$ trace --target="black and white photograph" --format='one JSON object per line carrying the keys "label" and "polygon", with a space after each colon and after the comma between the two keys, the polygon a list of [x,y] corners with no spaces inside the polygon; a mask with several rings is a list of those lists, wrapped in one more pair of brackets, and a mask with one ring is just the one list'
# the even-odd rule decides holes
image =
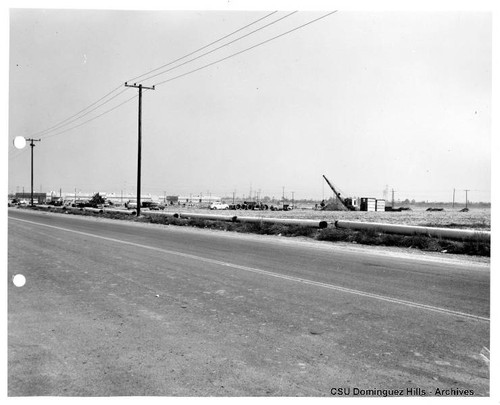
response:
{"label": "black and white photograph", "polygon": [[76,2],[69,7],[62,2],[11,2],[4,8],[5,62],[4,185],[9,202],[4,224],[4,262],[7,269],[5,309],[5,395],[8,399],[54,397],[72,398],[159,397],[180,398],[261,397],[379,399],[401,397],[425,400],[483,398],[498,401],[491,347],[495,337],[492,256],[493,149],[494,13],[491,1],[429,2],[401,7],[373,3],[297,2]]}

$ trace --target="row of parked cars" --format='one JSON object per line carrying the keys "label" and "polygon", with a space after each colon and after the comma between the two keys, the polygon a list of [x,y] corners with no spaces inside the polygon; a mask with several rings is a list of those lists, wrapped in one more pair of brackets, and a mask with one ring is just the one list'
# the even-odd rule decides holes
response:
{"label": "row of parked cars", "polygon": [[[292,207],[285,204],[281,207],[268,206],[262,203],[250,202],[246,202],[234,204],[228,204],[220,202],[212,203],[207,207],[211,210],[241,210],[239,209],[248,210],[290,210]],[[48,205],[72,207],[83,208],[87,207],[100,208],[113,207],[114,205],[111,201],[107,201],[103,204],[95,204],[90,201],[84,200],[68,200],[64,201],[60,200],[56,200],[47,203]],[[165,210],[166,205],[163,203],[152,201],[141,201],[141,208],[152,210]],[[29,205],[29,202],[22,200],[19,201],[15,200],[9,200],[9,207],[14,206],[24,206]],[[129,202],[124,203],[125,208],[130,209],[137,209],[137,202]]]}
{"label": "row of parked cars", "polygon": [[28,206],[30,203],[30,201],[24,200],[12,199],[8,201],[8,207],[23,206]]}
{"label": "row of parked cars", "polygon": [[208,207],[212,210],[241,210],[239,209],[246,210],[260,210],[283,211],[288,211],[293,209],[293,206],[288,204],[279,205],[279,206],[268,205],[261,202],[255,202],[253,201],[247,202],[246,201],[242,203],[229,204],[221,203],[213,203]]}

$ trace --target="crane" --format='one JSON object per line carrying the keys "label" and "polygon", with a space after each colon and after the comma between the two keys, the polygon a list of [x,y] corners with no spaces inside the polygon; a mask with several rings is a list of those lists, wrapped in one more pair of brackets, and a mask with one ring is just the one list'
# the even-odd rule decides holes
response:
{"label": "crane", "polygon": [[334,187],[326,177],[324,174],[323,177],[338,199],[347,210],[354,211],[355,209],[350,200],[348,202],[347,200],[349,199],[343,199],[340,194]]}

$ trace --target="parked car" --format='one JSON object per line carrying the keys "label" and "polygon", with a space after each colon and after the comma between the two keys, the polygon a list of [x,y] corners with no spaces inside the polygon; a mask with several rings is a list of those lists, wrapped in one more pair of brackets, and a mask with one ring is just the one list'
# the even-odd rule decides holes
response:
{"label": "parked car", "polygon": [[163,210],[165,209],[165,205],[161,203],[158,203],[154,202],[150,204],[149,203],[148,208],[151,210]]}
{"label": "parked car", "polygon": [[212,210],[225,210],[229,209],[229,205],[228,204],[220,203],[213,203],[208,207]]}

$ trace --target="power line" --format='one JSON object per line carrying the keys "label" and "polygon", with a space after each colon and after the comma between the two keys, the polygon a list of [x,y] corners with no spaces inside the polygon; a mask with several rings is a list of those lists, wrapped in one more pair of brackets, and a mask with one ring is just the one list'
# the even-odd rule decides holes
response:
{"label": "power line", "polygon": [[336,10],[326,14],[318,18],[301,25],[283,33],[264,41],[243,50],[203,66],[193,70],[155,84],[155,87],[183,77],[201,70],[214,65],[221,62],[248,51],[272,41],[302,28],[318,21],[338,11]]}
{"label": "power line", "polygon": [[55,126],[51,131],[47,130],[46,129],[45,134],[55,131],[64,127],[76,121],[77,121],[91,113],[116,98],[126,91],[128,90],[124,88],[121,92],[115,95],[108,100],[98,105],[84,114],[71,120],[64,124]]}
{"label": "power line", "polygon": [[299,11],[294,11],[276,20],[240,37],[235,39],[212,50],[198,56],[183,63],[173,67],[169,69],[147,77],[140,81],[145,81],[166,73],[185,65],[219,50],[240,40],[247,37],[276,23],[298,12]]}
{"label": "power line", "polygon": [[9,160],[13,160],[17,158],[23,154],[27,149],[26,148],[19,150],[17,150],[16,148],[15,153],[9,154]]}
{"label": "power line", "polygon": [[46,139],[65,133],[69,131],[77,128],[102,116],[111,112],[125,104],[138,97],[138,95],[134,95],[134,96],[128,99],[114,107],[82,123],[57,133],[49,135],[44,137],[44,139]]}
{"label": "power line", "polygon": [[194,54],[215,44],[229,37],[234,34],[243,30],[267,18],[278,12],[275,11],[247,25],[208,44],[192,52],[177,59],[145,73],[128,80],[126,82],[131,82],[149,74],[159,70],[163,68],[173,64]]}
{"label": "power line", "polygon": [[[78,117],[81,113],[86,111],[108,97],[119,89],[123,89],[121,84],[97,100],[73,115],[46,129],[34,133],[30,135],[31,137],[46,134],[65,126],[82,118],[103,105],[120,95],[123,91],[113,97],[95,108],[79,117]],[[130,81],[149,74],[162,68],[177,62],[216,43],[221,41],[228,37],[249,27],[269,17],[278,11],[275,11],[262,17],[251,23],[246,25],[235,31],[220,38],[213,42],[167,64],[155,69],[129,80]]]}
{"label": "power line", "polygon": [[[118,90],[122,88],[122,86],[120,85],[111,91],[88,106],[76,113],[55,125],[44,130],[42,130],[32,134],[31,136],[40,135],[48,132],[52,132],[50,131],[56,129],[59,127],[67,125],[68,124],[63,124],[70,120],[74,117],[85,111],[99,102]],[[102,104],[104,104],[111,100],[111,99],[106,102]],[[115,95],[112,99],[116,97]]]}
{"label": "power line", "polygon": [[[241,54],[305,27],[329,16],[337,12],[336,10],[294,28],[243,50],[235,53],[211,63],[185,73],[163,81],[153,85],[158,86],[196,72]],[[99,108],[123,93],[126,89],[98,106],[70,122],[67,122],[95,105],[109,96],[123,86],[121,85],[80,111],[57,124],[45,130],[36,133],[32,135],[51,132],[78,120]],[[62,134],[82,126],[107,114],[127,103],[138,96],[136,95],[92,118],[72,127],[66,129],[44,137],[48,138]],[[212,43],[177,60],[187,57],[198,51],[207,47],[233,34],[274,14],[273,12],[258,20]],[[259,29],[252,32],[253,33],[292,15],[295,11]],[[224,46],[235,42],[242,38],[232,41]],[[252,33],[243,36],[246,37]],[[138,77],[146,75],[146,73]],[[175,63],[175,61],[170,63]]]}

